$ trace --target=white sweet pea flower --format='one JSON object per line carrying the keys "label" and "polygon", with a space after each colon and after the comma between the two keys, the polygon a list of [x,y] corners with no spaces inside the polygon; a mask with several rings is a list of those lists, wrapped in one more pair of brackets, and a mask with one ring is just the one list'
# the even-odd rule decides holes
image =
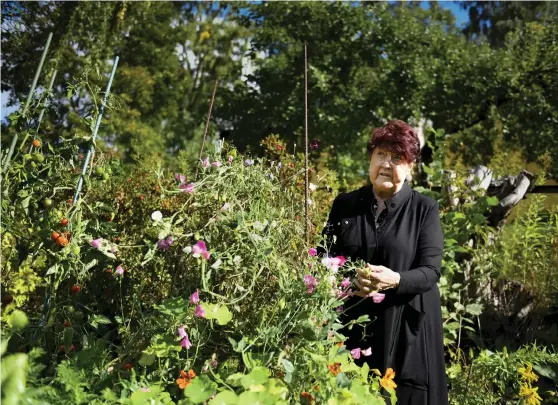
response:
{"label": "white sweet pea flower", "polygon": [[311,192],[316,190],[317,189],[317,185],[313,184],[314,183],[309,183],[309,187],[308,187]]}
{"label": "white sweet pea flower", "polygon": [[192,252],[192,247],[190,246],[186,246],[183,250],[184,253],[189,254]]}
{"label": "white sweet pea flower", "polygon": [[158,210],[156,211],[154,211],[151,215],[152,220],[155,221],[161,221],[163,217],[162,213]]}

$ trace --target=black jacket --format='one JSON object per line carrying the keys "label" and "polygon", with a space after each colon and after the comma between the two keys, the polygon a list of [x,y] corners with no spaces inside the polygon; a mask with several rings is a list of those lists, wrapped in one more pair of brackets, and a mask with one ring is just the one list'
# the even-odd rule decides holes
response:
{"label": "black jacket", "polygon": [[[395,289],[387,290],[384,301],[376,305],[370,298],[346,312],[349,320],[367,313],[372,321],[366,328],[355,327],[344,331],[349,349],[357,347],[364,349],[372,346],[372,356],[360,359],[383,373],[390,367],[395,370],[398,396],[410,397],[397,403],[424,405],[444,405],[448,403],[444,356],[440,293],[436,283],[439,279],[443,248],[443,238],[438,205],[436,201],[417,192],[404,183],[402,189],[387,201],[387,216],[377,229],[373,215],[373,205],[375,201],[371,184],[352,192],[341,194],[334,201],[324,233],[327,243],[322,252],[331,256],[342,255],[355,259],[359,258],[373,265],[383,265],[400,274],[400,285]],[[347,309],[361,298],[353,297],[344,305]]]}

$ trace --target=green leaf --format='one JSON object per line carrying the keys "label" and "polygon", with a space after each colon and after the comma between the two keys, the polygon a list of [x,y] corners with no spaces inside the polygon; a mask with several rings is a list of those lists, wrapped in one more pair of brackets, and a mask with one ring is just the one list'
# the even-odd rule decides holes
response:
{"label": "green leaf", "polygon": [[139,361],[139,364],[145,367],[149,366],[155,362],[156,356],[153,354],[149,354],[143,353],[142,356]]}
{"label": "green leaf", "polygon": [[252,386],[256,385],[265,384],[269,378],[269,370],[264,367],[256,367],[247,375],[243,376],[241,383],[244,388],[248,389]]}
{"label": "green leaf", "polygon": [[339,373],[336,377],[336,383],[339,388],[346,388],[350,386],[351,385],[351,381],[348,378],[345,373]]}
{"label": "green leaf", "polygon": [[209,405],[237,405],[238,403],[238,397],[234,392],[230,391],[227,391],[229,390],[218,393],[209,403]]}
{"label": "green leaf", "polygon": [[111,324],[112,322],[106,317],[102,315],[99,315],[95,314],[90,318],[89,322],[93,327],[97,329],[100,323],[101,324]]}
{"label": "green leaf", "polygon": [[493,196],[486,198],[487,204],[490,206],[497,206],[499,203],[499,199],[497,197]]}
{"label": "green leaf", "polygon": [[2,400],[2,404],[13,405],[17,405],[23,397],[25,391],[26,381],[27,355],[21,353],[17,353],[3,358],[1,362]]}
{"label": "green leaf", "polygon": [[206,303],[201,303],[202,307],[205,311],[206,319],[215,319],[219,325],[225,325],[232,320],[232,314],[226,306],[222,305],[217,305]]}
{"label": "green leaf", "polygon": [[288,360],[283,358],[282,363],[284,367],[286,372],[289,373],[293,373],[294,371],[294,367],[292,363]]}
{"label": "green leaf", "polygon": [[190,384],[186,388],[184,391],[185,396],[191,400],[195,404],[202,403],[207,400],[215,393],[217,385],[212,381],[205,375],[200,375],[192,380]]}
{"label": "green leaf", "polygon": [[234,373],[236,374],[229,375],[226,379],[227,384],[231,385],[235,387],[238,387],[242,385],[242,379],[244,376],[244,374],[240,373]]}
{"label": "green leaf", "polygon": [[474,303],[472,304],[467,305],[466,310],[466,312],[474,316],[479,316],[482,312],[483,307],[482,306],[481,304]]}

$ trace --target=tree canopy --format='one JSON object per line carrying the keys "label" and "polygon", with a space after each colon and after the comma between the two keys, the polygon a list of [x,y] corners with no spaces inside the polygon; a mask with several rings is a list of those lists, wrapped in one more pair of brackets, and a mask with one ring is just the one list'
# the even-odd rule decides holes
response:
{"label": "tree canopy", "polygon": [[[55,35],[40,84],[46,87],[46,78],[55,67],[59,72],[44,136],[53,139],[89,130],[81,118],[89,112],[92,100],[88,93],[75,93],[70,103],[63,101],[67,91],[67,82],[91,68],[85,80],[103,89],[115,54],[121,58],[113,88],[119,110],[108,112],[100,136],[126,154],[144,150],[157,151],[170,157],[183,149],[195,157],[215,79],[219,81],[211,128],[241,148],[255,151],[263,138],[275,133],[292,145],[302,143],[304,116],[304,43],[308,44],[309,70],[309,133],[323,146],[334,146],[339,163],[364,158],[364,143],[371,127],[393,118],[415,121],[425,118],[449,135],[452,151],[470,164],[483,163],[502,151],[517,150],[530,162],[547,152],[558,162],[558,63],[556,7],[547,3],[463,2],[471,20],[464,30],[457,27],[453,14],[434,1],[426,8],[418,2],[275,2],[239,3],[155,2],[2,2],[3,91],[10,91],[12,101],[24,98],[28,90],[48,32]],[[558,167],[554,164],[553,174],[558,176]]]}

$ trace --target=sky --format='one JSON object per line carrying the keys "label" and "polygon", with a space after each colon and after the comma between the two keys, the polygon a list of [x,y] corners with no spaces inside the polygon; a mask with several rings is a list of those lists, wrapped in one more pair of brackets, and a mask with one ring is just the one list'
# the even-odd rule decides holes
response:
{"label": "sky", "polygon": [[[468,20],[468,15],[466,11],[460,8],[459,2],[453,1],[439,1],[439,4],[443,7],[448,9],[452,11],[456,18],[456,22],[458,26],[465,24]],[[8,92],[1,92],[0,120],[3,121],[11,112],[15,111],[19,107],[15,106],[7,108],[6,107],[8,99]],[[422,1],[421,6],[425,8],[429,7],[428,1]]]}

